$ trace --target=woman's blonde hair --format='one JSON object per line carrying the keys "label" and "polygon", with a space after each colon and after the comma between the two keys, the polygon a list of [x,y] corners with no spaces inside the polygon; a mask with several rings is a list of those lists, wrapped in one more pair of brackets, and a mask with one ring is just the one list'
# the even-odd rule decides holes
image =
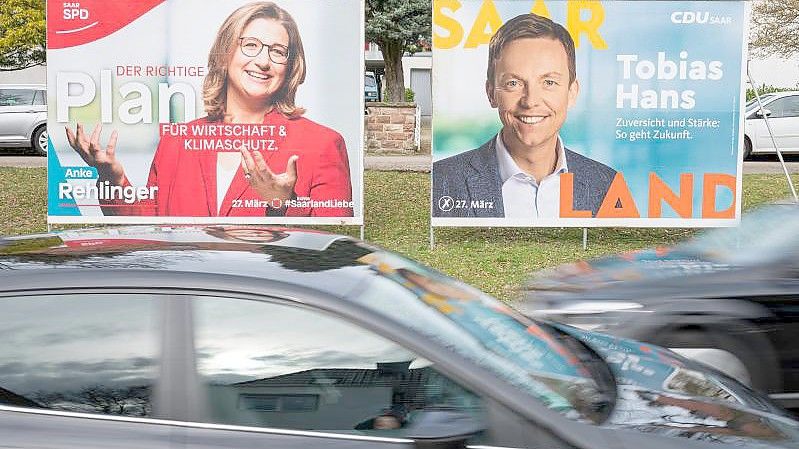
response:
{"label": "woman's blonde hair", "polygon": [[259,18],[276,20],[285,28],[289,37],[288,47],[289,55],[286,80],[272,97],[271,101],[275,108],[289,118],[298,118],[306,111],[294,104],[297,87],[305,81],[306,67],[304,51],[297,25],[289,13],[272,2],[255,2],[243,6],[234,11],[221,26],[209,53],[208,70],[203,86],[203,97],[205,109],[210,121],[222,121],[226,114],[227,71],[232,51],[238,51],[239,39],[244,29],[252,21]]}

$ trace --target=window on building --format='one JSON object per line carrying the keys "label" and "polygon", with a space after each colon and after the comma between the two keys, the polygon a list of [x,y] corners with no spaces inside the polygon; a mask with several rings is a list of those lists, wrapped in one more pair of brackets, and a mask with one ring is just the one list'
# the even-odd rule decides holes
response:
{"label": "window on building", "polygon": [[239,408],[246,410],[253,410],[261,412],[308,412],[317,410],[319,402],[319,395],[315,394],[297,394],[293,395],[261,394],[243,394],[239,396]]}

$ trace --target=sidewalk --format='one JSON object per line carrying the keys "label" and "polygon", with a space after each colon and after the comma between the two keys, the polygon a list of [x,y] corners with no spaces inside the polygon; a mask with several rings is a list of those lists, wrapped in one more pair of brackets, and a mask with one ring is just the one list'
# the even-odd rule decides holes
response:
{"label": "sidewalk", "polygon": [[[364,167],[368,170],[418,172],[430,173],[431,159],[430,154],[409,156],[399,155],[366,155],[364,159]],[[20,154],[12,155],[0,155],[0,167],[46,167],[47,158]],[[763,160],[761,161],[748,161],[744,163],[743,174],[783,174],[782,166],[775,160]],[[799,161],[794,157],[787,165],[790,173],[799,173]]]}
{"label": "sidewalk", "polygon": [[431,164],[431,156],[428,154],[424,155],[418,155],[410,156],[396,155],[386,156],[366,155],[364,159],[364,165],[366,170],[401,171],[424,172],[430,172]]}

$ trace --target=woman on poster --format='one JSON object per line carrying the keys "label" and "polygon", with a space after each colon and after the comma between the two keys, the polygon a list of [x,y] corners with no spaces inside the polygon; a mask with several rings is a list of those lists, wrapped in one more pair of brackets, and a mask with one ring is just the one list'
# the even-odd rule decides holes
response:
{"label": "woman on poster", "polygon": [[[224,21],[209,52],[208,73],[202,86],[206,116],[189,123],[187,129],[206,129],[219,126],[242,130],[250,123],[256,133],[246,132],[253,144],[238,145],[238,151],[207,149],[189,149],[186,140],[198,136],[176,135],[163,132],[150,169],[147,185],[154,198],[140,199],[130,204],[118,199],[105,199],[100,201],[104,215],[217,216],[311,216],[348,217],[353,215],[351,186],[346,145],[338,132],[302,117],[305,110],[294,103],[297,87],[305,81],[306,65],[303,47],[297,25],[289,13],[271,2],[256,2],[240,7]],[[101,125],[97,125],[89,136],[79,122],[75,131],[66,128],[68,143],[89,166],[96,167],[98,174],[98,185],[130,187],[124,168],[115,155],[118,134],[113,131],[106,146],[100,144]],[[273,130],[269,136],[258,135],[258,129]]]}

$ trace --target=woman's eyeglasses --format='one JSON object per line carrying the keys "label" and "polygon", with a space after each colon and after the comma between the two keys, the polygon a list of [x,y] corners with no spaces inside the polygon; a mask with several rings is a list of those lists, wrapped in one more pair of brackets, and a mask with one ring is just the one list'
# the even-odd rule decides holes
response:
{"label": "woman's eyeglasses", "polygon": [[253,37],[239,37],[241,51],[245,56],[252,57],[256,57],[262,52],[264,48],[267,48],[269,58],[273,63],[280,64],[286,64],[289,57],[289,50],[286,46],[279,44],[268,45]]}

